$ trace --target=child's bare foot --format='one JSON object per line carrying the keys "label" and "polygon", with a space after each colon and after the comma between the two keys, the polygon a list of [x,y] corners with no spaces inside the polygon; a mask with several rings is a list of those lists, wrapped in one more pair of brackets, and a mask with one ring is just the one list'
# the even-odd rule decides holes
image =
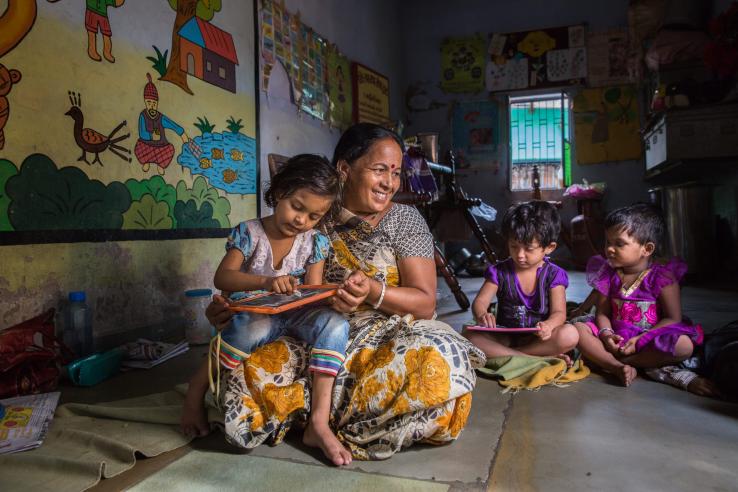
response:
{"label": "child's bare foot", "polygon": [[624,364],[607,371],[614,375],[618,378],[622,385],[628,387],[637,376],[637,370],[633,367],[629,365]]}
{"label": "child's bare foot", "polygon": [[195,401],[188,395],[184,400],[183,409],[180,426],[183,433],[189,437],[204,437],[210,433],[210,427],[207,418],[207,413],[204,405],[202,399]]}
{"label": "child's bare foot", "polygon": [[567,368],[571,368],[573,364],[573,362],[571,358],[568,354],[564,353],[560,354],[555,357],[561,359],[565,362]]}
{"label": "child's bare foot", "polygon": [[352,457],[350,451],[346,449],[332,432],[327,424],[320,424],[310,421],[304,432],[303,439],[304,444],[311,447],[319,447],[333,464],[337,466],[347,465],[351,463]]}

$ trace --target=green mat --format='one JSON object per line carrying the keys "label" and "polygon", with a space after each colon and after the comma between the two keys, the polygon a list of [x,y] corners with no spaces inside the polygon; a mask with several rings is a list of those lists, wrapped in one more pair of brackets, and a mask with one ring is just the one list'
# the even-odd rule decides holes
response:
{"label": "green mat", "polygon": [[310,491],[323,492],[336,490],[347,491],[375,491],[379,492],[396,491],[408,492],[437,491],[447,491],[449,486],[444,484],[358,472],[326,466],[315,466],[281,460],[237,454],[226,454],[195,450],[128,490],[134,492],[160,492],[164,490],[175,490],[179,492],[224,491],[258,491],[281,492]]}
{"label": "green mat", "polygon": [[[102,477],[110,478],[135,466],[137,452],[149,458],[188,444],[190,440],[181,434],[179,427],[183,398],[183,387],[178,390],[102,404],[70,404],[59,406],[43,444],[40,448],[25,452],[0,456],[0,492],[50,490],[57,492],[79,492],[97,484]],[[218,421],[218,412],[210,408],[209,420]]]}

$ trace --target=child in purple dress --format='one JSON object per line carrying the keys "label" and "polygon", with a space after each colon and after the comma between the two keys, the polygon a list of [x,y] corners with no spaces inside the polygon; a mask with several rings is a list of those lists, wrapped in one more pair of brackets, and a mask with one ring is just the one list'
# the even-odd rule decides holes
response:
{"label": "child in purple dress", "polygon": [[[485,281],[472,306],[476,324],[491,327],[537,327],[541,329],[533,335],[492,333],[467,330],[462,333],[489,357],[517,355],[554,356],[563,358],[570,365],[571,361],[566,354],[577,345],[578,337],[576,327],[566,323],[566,305],[565,290],[568,285],[568,276],[564,270],[550,262],[547,256],[554,251],[561,226],[559,214],[552,205],[544,201],[532,201],[514,206],[507,210],[502,222],[502,233],[507,242],[510,257],[488,268],[485,274]],[[496,316],[487,311],[496,294],[498,303]]]}
{"label": "child in purple dress", "polygon": [[587,266],[587,281],[598,293],[595,322],[576,323],[580,336],[579,348],[589,361],[603,370],[616,376],[627,387],[637,375],[636,368],[652,368],[677,363],[691,356],[695,345],[702,344],[703,334],[701,327],[682,317],[679,283],[686,271],[685,263],[675,258],[663,264],[655,262],[653,256],[665,231],[664,221],[657,209],[648,204],[638,204],[612,211],[605,219],[607,258],[596,256],[590,259]]}

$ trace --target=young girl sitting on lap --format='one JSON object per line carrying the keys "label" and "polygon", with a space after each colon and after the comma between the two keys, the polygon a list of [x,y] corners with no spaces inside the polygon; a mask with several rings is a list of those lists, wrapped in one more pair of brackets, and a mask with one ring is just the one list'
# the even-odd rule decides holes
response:
{"label": "young girl sitting on lap", "polygon": [[614,375],[627,387],[636,376],[636,368],[650,368],[673,364],[690,357],[695,346],[702,343],[703,335],[701,327],[682,317],[679,282],[686,272],[685,262],[675,258],[664,264],[655,262],[653,256],[665,231],[664,221],[657,209],[648,204],[638,204],[612,211],[605,219],[606,239],[606,257],[596,256],[590,259],[587,266],[588,283],[598,291],[595,322],[576,323],[580,336],[580,349],[586,358],[604,371]]}
{"label": "young girl sitting on lap", "polygon": [[[568,276],[564,270],[550,262],[547,256],[554,251],[561,226],[559,214],[552,205],[544,201],[533,201],[514,206],[507,210],[502,222],[502,235],[506,239],[510,257],[488,268],[485,274],[485,281],[473,304],[473,313],[477,324],[489,327],[535,327],[540,329],[534,334],[507,334],[465,330],[463,334],[489,357],[513,355],[558,356],[571,363],[567,353],[577,345],[578,339],[577,331],[573,325],[566,324],[566,303],[565,290],[568,285]],[[496,294],[498,302],[496,317],[487,310]]]}
{"label": "young girl sitting on lap", "polygon": [[[226,254],[216,271],[214,283],[217,288],[229,292],[262,290],[291,294],[298,284],[323,284],[323,268],[329,248],[328,238],[313,229],[328,214],[334,210],[339,192],[339,175],[324,157],[306,154],[293,157],[275,174],[265,195],[267,204],[275,209],[273,215],[244,222],[235,227],[226,244]],[[210,356],[227,369],[234,369],[257,348],[286,335],[312,345],[309,368],[313,375],[311,413],[303,439],[305,444],[321,448],[328,458],[337,466],[351,463],[351,454],[338,440],[329,427],[330,402],[335,378],[344,361],[350,325],[342,315],[326,306],[308,305],[275,315],[267,315],[243,312],[236,314],[226,326],[217,327],[221,332],[220,351]],[[208,387],[208,366],[207,361],[191,380],[185,401],[181,426],[186,434],[203,435],[209,431],[203,400]]]}

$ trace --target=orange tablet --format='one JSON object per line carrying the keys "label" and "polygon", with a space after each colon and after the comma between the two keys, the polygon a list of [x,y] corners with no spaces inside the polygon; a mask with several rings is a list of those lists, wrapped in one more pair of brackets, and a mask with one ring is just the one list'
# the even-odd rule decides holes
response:
{"label": "orange tablet", "polygon": [[334,295],[338,287],[336,284],[323,284],[321,285],[302,285],[297,287],[297,292],[292,294],[280,294],[272,292],[268,292],[241,299],[236,301],[229,301],[229,309],[240,312],[251,312],[270,315],[284,312],[299,307],[325,299]]}

